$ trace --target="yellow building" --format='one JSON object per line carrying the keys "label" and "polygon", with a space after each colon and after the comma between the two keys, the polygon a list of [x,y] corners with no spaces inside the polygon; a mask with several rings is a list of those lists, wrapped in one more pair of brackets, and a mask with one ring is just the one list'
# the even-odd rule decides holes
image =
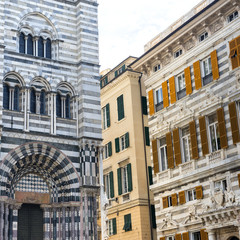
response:
{"label": "yellow building", "polygon": [[[101,96],[103,140],[104,149],[103,150],[103,170],[104,188],[109,202],[107,206],[107,232],[103,233],[111,239],[124,239],[139,240],[144,239],[148,240],[153,238],[152,228],[155,224],[153,216],[155,217],[153,205],[151,205],[149,189],[149,182],[153,181],[149,177],[149,169],[151,174],[151,168],[149,144],[149,133],[147,125],[147,112],[146,99],[142,94],[146,89],[142,90],[140,84],[141,73],[134,71],[127,67],[131,63],[137,58],[129,57],[101,78]],[[145,151],[145,144],[147,146]]]}

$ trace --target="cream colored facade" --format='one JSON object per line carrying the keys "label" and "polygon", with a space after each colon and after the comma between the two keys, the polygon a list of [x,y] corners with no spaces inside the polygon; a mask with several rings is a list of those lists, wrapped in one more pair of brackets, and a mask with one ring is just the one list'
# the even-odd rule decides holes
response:
{"label": "cream colored facade", "polygon": [[[139,81],[141,73],[133,71],[127,67],[131,63],[136,59],[132,57],[129,57],[101,78],[101,99],[103,130],[103,145],[105,146],[103,150],[103,170],[105,189],[109,202],[106,209],[108,221],[115,221],[116,231],[113,231],[111,223],[107,225],[108,231],[102,234],[109,236],[109,239],[134,239],[138,240],[143,239],[147,240],[152,239],[151,235],[150,218],[150,203],[148,190],[147,167],[151,166],[150,159],[150,147],[147,147],[145,153],[144,146],[144,136],[143,127],[147,125],[147,115],[142,117],[141,96]],[[117,99],[122,95],[122,105],[124,113],[119,120],[119,111],[122,113]],[[107,125],[105,109],[108,104],[110,120]],[[119,193],[119,183],[120,179],[119,174],[121,168],[121,176],[122,192]],[[106,149],[111,141],[111,151],[106,153]],[[130,225],[126,226],[127,215],[130,216]],[[114,195],[109,189],[112,182],[113,183]],[[119,151],[116,149],[118,144],[115,139],[119,139]],[[131,170],[131,174],[129,174],[129,167]],[[109,179],[110,174],[112,174],[112,178]],[[125,138],[128,134],[128,140]]]}
{"label": "cream colored facade", "polygon": [[130,66],[134,70],[143,72],[142,80],[146,88],[148,99],[149,124],[151,141],[151,157],[154,170],[154,182],[151,188],[153,192],[156,211],[157,231],[157,239],[164,240],[228,240],[239,239],[240,229],[240,142],[239,134],[240,112],[240,22],[239,1],[232,0],[206,1],[202,2],[183,17],[170,26],[166,31],[160,34],[145,46],[146,52]]}

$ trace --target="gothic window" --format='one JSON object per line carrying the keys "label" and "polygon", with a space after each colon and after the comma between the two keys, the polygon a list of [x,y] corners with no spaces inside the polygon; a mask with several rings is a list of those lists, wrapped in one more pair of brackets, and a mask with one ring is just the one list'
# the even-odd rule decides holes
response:
{"label": "gothic window", "polygon": [[18,111],[19,111],[19,94],[20,90],[19,92],[19,86],[15,86],[14,89],[14,101],[13,110]]}
{"label": "gothic window", "polygon": [[33,55],[33,39],[32,35],[28,34],[27,45],[27,54],[32,55]]}
{"label": "gothic window", "polygon": [[10,96],[9,92],[10,94],[9,87],[8,85],[4,83],[3,86],[3,105],[4,109],[9,109],[9,94]]}
{"label": "gothic window", "polygon": [[43,89],[40,94],[40,114],[43,114],[44,115],[46,111],[45,110],[46,95],[45,91]]}
{"label": "gothic window", "polygon": [[22,33],[21,32],[19,39],[19,52],[21,53],[25,53],[25,35]]}
{"label": "gothic window", "polygon": [[44,57],[44,44],[43,39],[41,36],[38,40],[38,56],[40,57]]}
{"label": "gothic window", "polygon": [[68,95],[66,96],[65,105],[65,117],[67,118],[71,118],[70,113],[70,108],[71,110],[70,103],[70,96]]}
{"label": "gothic window", "polygon": [[46,58],[52,59],[51,58],[51,40],[48,38],[46,42]]}
{"label": "gothic window", "polygon": [[61,99],[61,95],[58,93],[56,97],[56,113],[57,117],[62,117],[62,113],[61,109],[62,109]]}
{"label": "gothic window", "polygon": [[30,95],[30,109],[31,113],[36,113],[36,92],[32,87]]}

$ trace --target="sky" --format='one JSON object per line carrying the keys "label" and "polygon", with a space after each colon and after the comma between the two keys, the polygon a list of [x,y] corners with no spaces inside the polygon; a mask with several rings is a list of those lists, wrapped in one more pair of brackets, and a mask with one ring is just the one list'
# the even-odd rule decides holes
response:
{"label": "sky", "polygon": [[139,0],[123,0],[119,1],[115,0],[98,0],[99,6],[99,13],[98,17],[99,25],[99,47],[100,71],[110,68],[112,69],[129,56],[140,57],[144,52],[144,45],[153,38],[168,27],[173,23],[192,9],[196,5],[201,1],[199,0]]}

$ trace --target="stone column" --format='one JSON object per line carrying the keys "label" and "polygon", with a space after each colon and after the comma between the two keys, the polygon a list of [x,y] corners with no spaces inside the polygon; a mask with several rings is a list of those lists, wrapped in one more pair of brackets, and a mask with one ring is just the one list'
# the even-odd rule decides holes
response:
{"label": "stone column", "polygon": [[0,239],[3,239],[3,235],[4,223],[4,216],[3,218],[4,214],[4,202],[0,202]]}
{"label": "stone column", "polygon": [[44,58],[46,58],[46,42],[47,42],[44,38],[43,42],[44,46]]}
{"label": "stone column", "polygon": [[70,210],[71,214],[71,236],[70,234],[71,239],[75,240],[75,207],[71,207],[71,212]]}
{"label": "stone column", "polygon": [[12,225],[13,223],[12,232],[12,240],[17,240],[18,230],[18,210],[20,209],[21,205],[22,204],[17,204],[19,205],[14,205],[13,208],[13,221]]}
{"label": "stone column", "polygon": [[9,240],[12,240],[13,230],[13,205],[10,205],[9,208],[9,220],[8,218],[9,222],[9,230],[8,234],[9,236]]}
{"label": "stone column", "polygon": [[49,208],[45,206],[42,207],[44,212],[43,215],[43,222],[44,226],[43,227],[44,231],[43,236],[44,234],[44,240],[46,240],[50,239],[50,223],[49,225],[50,213]]}
{"label": "stone column", "polygon": [[5,235],[4,240],[8,240],[8,235],[9,223],[8,219],[9,215],[9,204],[5,204],[5,216],[4,231],[4,237]]}
{"label": "stone column", "polygon": [[52,211],[52,218],[53,232],[53,240],[56,240],[57,238],[57,213],[56,208],[53,208]]}
{"label": "stone column", "polygon": [[25,54],[27,54],[27,44],[28,36],[25,36],[24,40],[25,38]]}
{"label": "stone column", "polygon": [[66,208],[64,207],[62,207],[62,239],[66,239]]}
{"label": "stone column", "polygon": [[216,240],[216,231],[212,229],[208,229],[206,230],[208,234],[208,239],[211,240]]}

